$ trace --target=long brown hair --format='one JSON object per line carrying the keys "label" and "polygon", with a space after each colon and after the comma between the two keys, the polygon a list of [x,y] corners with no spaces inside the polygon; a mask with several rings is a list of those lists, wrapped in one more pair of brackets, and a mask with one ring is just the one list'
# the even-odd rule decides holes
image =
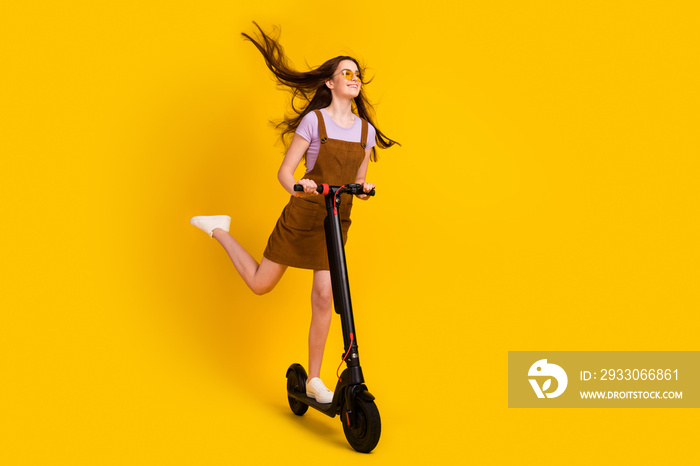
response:
{"label": "long brown hair", "polygon": [[[241,33],[243,37],[253,43],[262,54],[268,67],[280,84],[289,88],[292,93],[291,106],[294,113],[289,116],[285,116],[281,122],[276,125],[278,129],[282,129],[281,138],[286,148],[291,143],[291,138],[305,115],[314,110],[324,108],[330,105],[332,98],[331,90],[324,83],[333,77],[340,61],[351,60],[357,65],[360,75],[364,77],[364,70],[355,58],[348,56],[338,56],[327,61],[318,67],[306,72],[300,72],[293,69],[278,38],[274,38],[264,32],[258,23],[252,22],[258,29],[260,38],[256,39],[245,33]],[[353,99],[353,108],[360,117],[366,120],[374,126],[376,131],[376,144],[372,149],[371,160],[377,161],[376,147],[387,148],[399,143],[389,138],[380,131],[373,122],[374,109],[364,93],[364,86],[370,82],[363,79],[359,95]],[[295,103],[301,101],[299,106]]]}

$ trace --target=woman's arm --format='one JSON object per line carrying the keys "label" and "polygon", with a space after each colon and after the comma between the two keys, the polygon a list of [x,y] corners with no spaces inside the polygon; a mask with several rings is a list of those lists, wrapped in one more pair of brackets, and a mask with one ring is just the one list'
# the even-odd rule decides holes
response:
{"label": "woman's arm", "polygon": [[[298,134],[295,134],[278,172],[278,179],[284,189],[293,195],[298,195],[293,189],[295,182],[294,173],[307,150],[309,146],[309,142]],[[300,180],[300,184],[304,184],[306,193],[315,193],[316,183],[310,180]]]}
{"label": "woman's arm", "polygon": [[[366,177],[371,153],[371,148],[365,150],[365,156],[363,162],[358,170],[356,179],[355,183],[362,184],[364,192],[369,192],[376,186],[372,183],[365,182]],[[370,197],[366,195],[357,195],[358,199],[366,200]]]}

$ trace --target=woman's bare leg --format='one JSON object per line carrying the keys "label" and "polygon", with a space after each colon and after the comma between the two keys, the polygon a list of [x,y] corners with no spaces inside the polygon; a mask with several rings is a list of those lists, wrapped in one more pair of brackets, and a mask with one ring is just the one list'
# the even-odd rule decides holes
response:
{"label": "woman's bare leg", "polygon": [[313,280],[311,301],[312,305],[312,316],[309,334],[309,380],[315,377],[320,377],[320,371],[326,342],[330,327],[332,315],[332,292],[330,271],[326,270],[315,270],[313,273]]}
{"label": "woman's bare leg", "polygon": [[276,285],[286,270],[287,266],[276,263],[263,257],[260,264],[227,232],[219,228],[215,228],[212,232],[212,237],[218,241],[224,248],[229,256],[234,266],[244,281],[255,294],[262,295],[272,290]]}

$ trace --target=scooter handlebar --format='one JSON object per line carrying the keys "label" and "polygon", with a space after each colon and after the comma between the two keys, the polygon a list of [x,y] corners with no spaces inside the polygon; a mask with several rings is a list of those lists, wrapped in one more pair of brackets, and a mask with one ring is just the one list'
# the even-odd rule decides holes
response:
{"label": "scooter handlebar", "polygon": [[[359,195],[364,194],[369,196],[373,196],[376,194],[374,188],[368,193],[364,193],[362,184],[349,184],[342,187],[341,193],[346,193]],[[300,184],[294,184],[294,191],[299,192],[304,191],[304,187]],[[330,191],[334,192],[341,188],[340,186],[329,186]],[[323,186],[319,185],[316,189],[318,193],[322,194],[324,190]]]}

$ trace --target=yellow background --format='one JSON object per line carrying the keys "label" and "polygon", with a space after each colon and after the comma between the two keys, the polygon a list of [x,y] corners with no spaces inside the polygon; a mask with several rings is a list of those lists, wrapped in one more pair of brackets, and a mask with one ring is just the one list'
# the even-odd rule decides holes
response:
{"label": "yellow background", "polygon": [[[297,461],[424,464],[429,461],[527,464],[667,462],[692,458],[698,414],[693,410],[516,410],[507,408],[507,350],[698,350],[698,292],[698,16],[691,2],[447,2],[261,2],[172,2],[23,2],[4,7],[0,19],[2,262],[0,342],[0,464],[255,464]],[[345,52],[361,57],[376,78],[366,89],[378,112],[377,126],[404,146],[381,152],[379,163],[370,165],[369,179],[378,185],[378,197],[357,206],[347,251],[364,375],[382,413],[383,436],[372,455],[356,455],[345,442],[340,422],[313,411],[297,419],[286,405],[284,373],[290,362],[305,363],[311,275],[291,269],[273,293],[260,298],[247,291],[221,248],[187,222],[192,215],[230,214],[233,234],[259,257],[287,196],[275,179],[283,150],[267,121],[281,117],[289,96],[276,87],[258,52],[238,34],[253,31],[251,21],[282,27],[282,43],[299,69]],[[323,376],[331,386],[342,347],[336,320],[327,347]]]}

